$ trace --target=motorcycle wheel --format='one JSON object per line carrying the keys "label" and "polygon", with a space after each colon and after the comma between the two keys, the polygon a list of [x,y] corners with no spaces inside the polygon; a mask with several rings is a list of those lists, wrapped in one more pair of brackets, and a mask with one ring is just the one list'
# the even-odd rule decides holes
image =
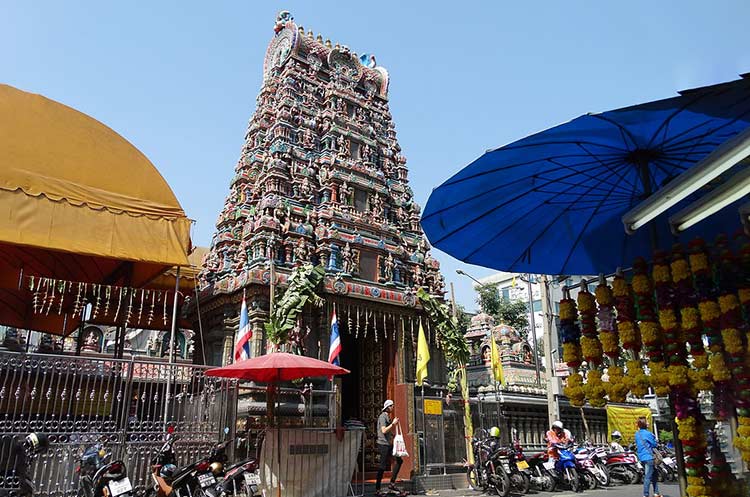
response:
{"label": "motorcycle wheel", "polygon": [[528,493],[530,489],[530,476],[523,472],[515,472],[510,476],[512,489],[519,493],[523,495]]}
{"label": "motorcycle wheel", "polygon": [[511,487],[511,483],[509,478],[506,472],[501,468],[496,473],[492,479],[493,486],[497,494],[501,497],[507,497],[510,493]]}
{"label": "motorcycle wheel", "polygon": [[610,475],[608,470],[605,465],[600,463],[601,464],[597,464],[598,471],[594,474],[600,486],[605,487],[610,485],[611,481]]}
{"label": "motorcycle wheel", "polygon": [[583,485],[585,489],[593,490],[598,487],[598,482],[595,476],[591,472],[587,471],[584,471],[580,474],[583,481]]}
{"label": "motorcycle wheel", "polygon": [[582,489],[581,481],[578,474],[577,470],[574,468],[564,468],[564,477],[569,485],[572,491],[576,493],[580,492]]}
{"label": "motorcycle wheel", "polygon": [[549,475],[546,475],[543,477],[544,481],[542,490],[546,491],[547,492],[554,492],[556,488],[557,484],[557,483],[556,479]]}
{"label": "motorcycle wheel", "polygon": [[471,489],[477,491],[482,491],[484,490],[479,477],[479,471],[475,468],[468,468],[466,472],[467,481]]}
{"label": "motorcycle wheel", "polygon": [[641,477],[638,471],[634,468],[626,467],[625,470],[626,470],[627,478],[627,483],[631,484],[635,484],[640,483],[641,479]]}

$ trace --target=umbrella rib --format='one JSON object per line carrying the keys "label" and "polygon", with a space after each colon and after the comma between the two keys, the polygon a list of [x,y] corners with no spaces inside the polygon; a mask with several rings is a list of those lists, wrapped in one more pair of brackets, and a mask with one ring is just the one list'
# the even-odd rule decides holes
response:
{"label": "umbrella rib", "polygon": [[[472,196],[459,201],[435,211],[423,217],[423,220],[428,219],[437,215],[466,203],[474,200],[503,188],[528,180],[529,176],[523,177],[507,183],[502,184]],[[551,180],[547,180],[543,178],[546,183],[526,191],[509,200],[508,203],[514,201],[523,196],[534,191],[538,188],[549,185],[566,178],[574,176],[580,172],[576,172]],[[494,208],[479,216],[481,217],[492,212]],[[453,232],[438,240],[439,241],[453,234]],[[445,184],[438,187],[438,190],[446,186]]]}
{"label": "umbrella rib", "polygon": [[[581,171],[571,166],[559,163],[551,159],[547,160],[561,168],[576,172],[590,179],[599,179],[601,176],[587,174],[587,171]],[[597,164],[601,167],[605,168],[611,173],[615,174],[611,168],[606,164],[602,161],[595,158],[590,155],[589,156],[595,159],[591,162]],[[619,157],[617,162],[620,162]],[[609,185],[612,186],[617,186],[615,185]]]}
{"label": "umbrella rib", "polygon": [[[606,117],[602,114],[591,114],[591,117],[601,120],[610,124],[618,128],[623,138],[627,137],[631,140],[633,147],[638,147],[637,141],[627,128],[608,117]],[[622,140],[624,141],[626,147],[626,151],[630,151],[630,148],[626,142],[626,140]]]}
{"label": "umbrella rib", "polygon": [[581,230],[579,232],[574,243],[569,251],[568,255],[563,265],[562,270],[563,272],[573,254],[573,252],[578,244],[584,232],[591,222],[596,214],[604,203],[603,199],[598,206],[592,211],[588,219]]}
{"label": "umbrella rib", "polygon": [[[494,242],[498,237],[513,226],[513,222],[498,233],[489,240],[478,247],[466,256],[465,259],[468,259],[489,244]],[[527,248],[527,249],[541,237],[561,216],[567,212],[567,209],[562,209],[553,219],[549,225],[542,230]],[[588,191],[580,193],[578,199],[583,198],[589,191],[598,185],[591,185]],[[531,213],[537,207],[533,207],[525,213],[522,217]],[[518,258],[514,263],[518,261]]]}
{"label": "umbrella rib", "polygon": [[[456,179],[448,179],[442,186],[454,185],[465,181],[500,171],[504,171],[518,167],[526,166],[546,159],[535,159],[531,161],[505,165],[477,173],[469,176]],[[527,147],[536,146],[559,145],[571,145],[571,142],[547,142],[525,146]],[[587,155],[571,154],[565,154],[553,157],[555,159],[571,158],[580,157],[584,157]],[[523,147],[515,147],[508,146],[494,150],[487,153],[494,153],[509,150],[515,150]],[[611,146],[599,144],[591,142],[576,142],[577,144],[584,143],[595,146],[607,148],[613,148]],[[623,152],[628,152],[614,148],[618,153],[612,153],[613,157],[619,156]],[[472,164],[481,159],[481,157],[472,163]],[[471,167],[471,163],[470,165],[466,167]]]}
{"label": "umbrella rib", "polygon": [[627,180],[624,176],[619,175],[616,171],[611,169],[609,165],[605,164],[601,161],[589,150],[581,144],[579,142],[578,146],[582,149],[592,157],[592,159],[597,160],[606,168],[613,174],[617,175],[620,179],[631,186],[631,188],[635,188],[635,185]]}
{"label": "umbrella rib", "polygon": [[662,122],[659,127],[655,130],[650,139],[646,148],[652,149],[653,143],[656,138],[662,131],[662,129],[669,125],[670,122],[678,115],[689,107],[703,98],[708,93],[703,93],[697,95],[692,99],[677,108],[669,115]]}

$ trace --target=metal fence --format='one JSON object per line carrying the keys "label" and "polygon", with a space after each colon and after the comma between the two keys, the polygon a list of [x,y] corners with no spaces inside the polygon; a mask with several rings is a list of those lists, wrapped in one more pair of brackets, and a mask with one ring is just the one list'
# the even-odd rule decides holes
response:
{"label": "metal fence", "polygon": [[77,494],[78,479],[75,469],[84,450],[98,442],[112,452],[112,459],[124,461],[136,492],[143,493],[149,484],[149,467],[151,458],[162,445],[167,424],[173,425],[179,438],[174,448],[181,464],[196,460],[221,439],[228,427],[233,433],[236,405],[236,385],[233,381],[205,376],[206,367],[189,364],[169,364],[144,358],[121,359],[0,352],[0,491],[16,489],[17,477],[14,467],[13,440],[30,432],[46,433],[50,441],[50,449],[32,463],[32,479],[36,487],[34,495],[59,497]]}

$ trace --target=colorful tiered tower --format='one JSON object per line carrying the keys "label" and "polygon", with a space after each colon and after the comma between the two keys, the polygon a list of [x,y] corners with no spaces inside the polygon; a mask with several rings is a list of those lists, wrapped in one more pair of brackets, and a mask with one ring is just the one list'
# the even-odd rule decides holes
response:
{"label": "colorful tiered tower", "polygon": [[272,259],[275,284],[281,290],[293,267],[308,262],[325,265],[326,277],[322,293],[327,303],[324,309],[310,309],[301,321],[295,337],[308,355],[327,357],[330,316],[335,304],[342,335],[342,365],[354,371],[344,382],[344,396],[354,397],[347,415],[369,422],[374,421],[385,397],[397,398],[396,385],[407,385],[413,378],[412,339],[416,337],[419,311],[415,293],[420,286],[442,297],[445,283],[420,226],[420,209],[408,184],[408,172],[388,106],[389,73],[369,54],[358,55],[345,46],[335,44],[296,25],[288,11],[280,12],[265,56],[263,85],[245,136],[245,142],[200,278],[203,294],[201,302],[210,362],[227,361],[236,328],[240,300],[246,294],[253,331],[252,356],[267,351],[262,324],[267,318]]}

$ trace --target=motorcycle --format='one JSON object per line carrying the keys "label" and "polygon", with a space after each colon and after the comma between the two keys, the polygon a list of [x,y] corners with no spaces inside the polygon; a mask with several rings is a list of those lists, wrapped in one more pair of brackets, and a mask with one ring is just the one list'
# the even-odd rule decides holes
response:
{"label": "motorcycle", "polygon": [[[35,487],[32,480],[31,467],[34,460],[38,455],[44,453],[49,447],[49,442],[47,436],[41,433],[30,433],[24,437],[18,436],[9,436],[3,437],[3,443],[0,447],[0,453],[10,455],[10,460],[0,462],[7,473],[2,477],[3,486],[8,488],[0,491],[0,497],[12,496],[31,497],[35,492]],[[5,442],[9,443],[8,449],[4,448]]]}
{"label": "motorcycle", "polygon": [[606,455],[606,466],[611,478],[621,481],[627,484],[637,484],[641,477],[641,472],[638,468],[640,464],[635,455],[631,452],[615,452]]}
{"label": "motorcycle", "polygon": [[219,497],[236,496],[240,495],[248,497],[260,496],[260,481],[258,462],[257,458],[251,458],[231,466],[227,469],[223,480],[217,485],[216,490]]}
{"label": "motorcycle", "polygon": [[472,441],[472,448],[475,462],[472,464],[467,464],[467,480],[471,488],[478,491],[485,492],[491,488],[501,497],[508,497],[511,485],[508,475],[502,466],[498,468],[497,465],[503,463],[496,456],[498,442],[488,437],[483,439],[488,434],[483,430],[479,430]]}
{"label": "motorcycle", "polygon": [[[194,463],[178,469],[176,456],[172,445],[179,439],[169,430],[165,442],[151,462],[153,469],[172,487],[175,497],[194,497],[198,496],[215,497],[220,493],[217,483],[217,477],[222,477],[224,470],[224,466],[227,462],[226,451],[229,441],[220,444],[213,448],[210,454]],[[146,495],[155,495],[158,489],[158,482],[153,474],[154,486]]]}
{"label": "motorcycle", "polygon": [[113,453],[106,450],[105,446],[101,444],[96,444],[87,448],[83,453],[76,471],[79,475],[78,497],[132,497],[134,494],[132,485],[127,475],[127,470],[123,461],[117,460],[109,462]]}
{"label": "motorcycle", "polygon": [[572,444],[553,444],[553,447],[557,449],[559,457],[554,464],[554,469],[558,483],[564,483],[574,492],[578,492],[582,489],[581,481],[576,466],[576,460],[575,456],[570,450]]}
{"label": "motorcycle", "polygon": [[556,476],[554,472],[554,460],[549,460],[547,452],[540,452],[525,459],[528,464],[531,475],[530,482],[533,488],[543,491],[550,492],[554,492],[557,485]]}
{"label": "motorcycle", "polygon": [[579,466],[579,473],[582,468],[584,473],[590,474],[595,479],[594,486],[588,485],[589,488],[595,488],[598,486],[607,486],[610,482],[610,477],[607,469],[602,459],[606,453],[606,450],[602,448],[595,448],[591,446],[578,447],[574,452]]}
{"label": "motorcycle", "polygon": [[492,457],[499,462],[495,465],[502,467],[507,475],[510,482],[511,491],[523,495],[528,493],[530,488],[530,476],[528,473],[528,464],[524,461],[518,458],[516,449],[513,447],[511,448],[500,448],[496,450]]}
{"label": "motorcycle", "polygon": [[659,481],[676,481],[678,472],[677,469],[676,461],[673,456],[673,454],[662,445],[656,448],[659,450],[662,456],[662,462],[656,469],[658,472]]}

